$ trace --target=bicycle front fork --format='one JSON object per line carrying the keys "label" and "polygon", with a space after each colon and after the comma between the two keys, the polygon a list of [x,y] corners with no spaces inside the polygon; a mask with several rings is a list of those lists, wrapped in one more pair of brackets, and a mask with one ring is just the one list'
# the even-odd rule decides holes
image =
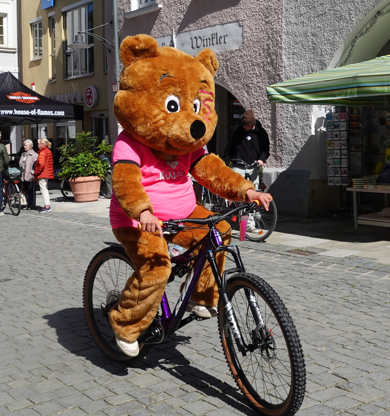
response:
{"label": "bicycle front fork", "polygon": [[[245,270],[240,256],[238,246],[232,246],[228,247],[224,246],[220,246],[216,251],[227,251],[232,254],[236,264],[237,268],[226,270],[222,278],[216,262],[215,254],[211,251],[208,252],[207,256],[217,283],[219,289],[219,293],[223,303],[225,311],[225,315],[232,333],[236,342],[237,347],[243,356],[246,356],[247,352],[253,350],[253,345],[249,346],[245,343],[239,326],[235,314],[233,306],[229,299],[227,292],[227,288],[226,275],[235,272],[245,272]],[[251,289],[245,289],[245,293],[257,328],[264,329],[264,322],[262,317],[260,308]],[[263,338],[266,334],[262,333]]]}

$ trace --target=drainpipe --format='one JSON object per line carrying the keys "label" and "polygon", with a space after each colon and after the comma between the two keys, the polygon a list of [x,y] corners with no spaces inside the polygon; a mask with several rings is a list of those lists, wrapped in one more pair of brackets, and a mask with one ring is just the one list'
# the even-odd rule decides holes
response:
{"label": "drainpipe", "polygon": [[117,4],[117,0],[113,0],[113,11],[114,31],[114,35],[115,55],[115,80],[118,84],[119,83],[120,75],[119,52],[119,48],[118,41],[119,43],[118,36],[118,25]]}

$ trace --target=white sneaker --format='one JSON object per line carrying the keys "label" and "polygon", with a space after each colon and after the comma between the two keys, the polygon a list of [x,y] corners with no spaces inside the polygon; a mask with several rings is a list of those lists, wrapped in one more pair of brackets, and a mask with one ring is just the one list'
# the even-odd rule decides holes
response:
{"label": "white sneaker", "polygon": [[138,342],[137,340],[133,342],[128,342],[120,338],[116,335],[115,336],[116,342],[121,351],[125,353],[125,354],[129,356],[134,357],[138,356],[139,352],[139,347]]}
{"label": "white sneaker", "polygon": [[246,232],[257,234],[262,234],[263,232],[263,230],[255,228],[253,225],[253,227],[247,226]]}
{"label": "white sneaker", "polygon": [[196,303],[192,301],[189,301],[186,308],[186,311],[194,314],[200,317],[205,318],[217,317],[218,313],[217,312],[217,307],[207,307]]}

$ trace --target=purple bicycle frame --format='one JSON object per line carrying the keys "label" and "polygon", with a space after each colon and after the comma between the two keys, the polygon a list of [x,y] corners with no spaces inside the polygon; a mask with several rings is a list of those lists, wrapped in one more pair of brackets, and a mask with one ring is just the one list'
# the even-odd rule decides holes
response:
{"label": "purple bicycle frame", "polygon": [[[209,250],[211,250],[223,244],[221,236],[219,232],[216,228],[212,228],[211,236],[208,234],[194,246],[181,255],[171,258],[171,263],[176,264],[186,264],[195,258],[195,262],[190,271],[190,275],[186,280],[185,284],[173,311],[171,311],[168,299],[166,293],[164,292],[161,303],[162,310],[161,323],[167,336],[171,334],[179,327],[182,318],[186,310],[185,309],[187,304],[198,281],[206,262],[206,256]],[[191,252],[200,245],[203,245],[198,255],[192,257]]]}

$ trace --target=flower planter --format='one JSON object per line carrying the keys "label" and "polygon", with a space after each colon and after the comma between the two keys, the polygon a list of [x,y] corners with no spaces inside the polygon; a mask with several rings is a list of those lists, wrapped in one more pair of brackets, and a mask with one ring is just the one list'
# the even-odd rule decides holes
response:
{"label": "flower planter", "polygon": [[97,201],[99,197],[100,188],[101,182],[101,178],[97,176],[88,176],[86,177],[79,177],[75,179],[70,179],[69,182],[76,202],[90,202]]}

